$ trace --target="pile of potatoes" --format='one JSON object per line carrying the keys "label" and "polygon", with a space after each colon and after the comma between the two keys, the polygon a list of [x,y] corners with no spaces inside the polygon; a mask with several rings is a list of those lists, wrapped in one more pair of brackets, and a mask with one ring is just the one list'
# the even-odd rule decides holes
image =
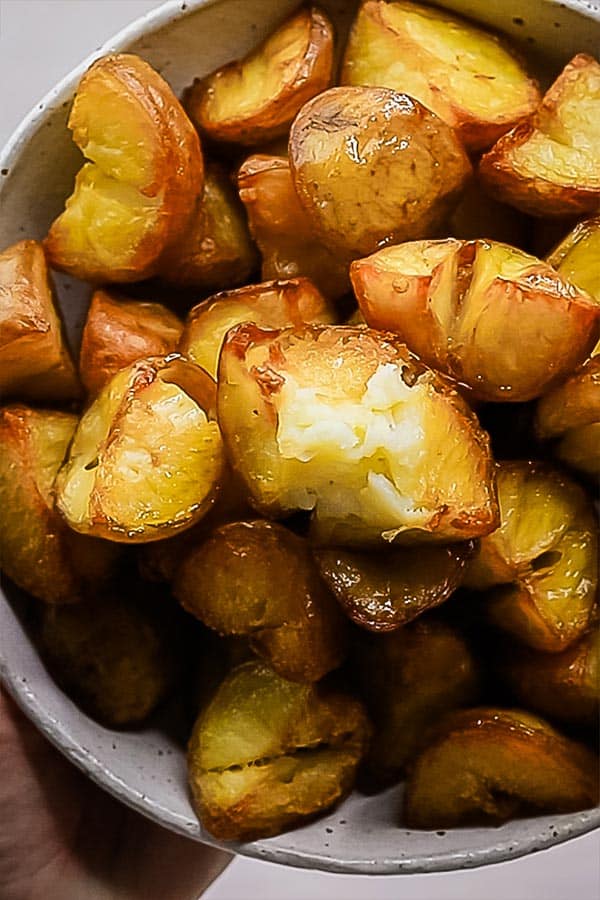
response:
{"label": "pile of potatoes", "polygon": [[[136,55],[116,54],[96,60],[79,83],[68,124],[85,159],[70,196],[42,242],[24,240],[0,253],[0,564],[7,578],[36,599],[32,628],[51,673],[88,713],[111,728],[142,723],[168,697],[183,697],[190,717],[189,778],[194,804],[205,827],[220,840],[247,840],[274,834],[328,809],[355,787],[375,791],[406,777],[403,821],[408,827],[434,829],[545,810],[563,812],[589,807],[598,801],[598,762],[593,749],[600,694],[596,518],[591,497],[600,469],[600,64],[582,53],[569,62],[545,93],[506,40],[442,10],[403,0],[364,0],[344,49],[324,11],[303,6],[247,57],[193,82],[180,102],[157,72]],[[66,272],[94,286],[76,365],[67,346],[49,269]]]}

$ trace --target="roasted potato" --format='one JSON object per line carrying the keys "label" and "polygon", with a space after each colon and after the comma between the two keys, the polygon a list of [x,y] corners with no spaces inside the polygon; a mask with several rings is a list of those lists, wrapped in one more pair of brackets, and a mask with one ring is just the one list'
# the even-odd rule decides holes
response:
{"label": "roasted potato", "polygon": [[340,297],[350,289],[347,265],[325,247],[319,239],[315,237],[311,223],[299,201],[294,187],[287,158],[256,154],[248,158],[239,169],[238,176],[239,195],[246,208],[250,229],[262,255],[262,279],[305,277],[310,278],[326,297],[334,299]]}
{"label": "roasted potato", "polygon": [[56,679],[82,706],[90,715],[109,727],[131,726],[144,720],[165,697],[174,684],[178,669],[176,657],[161,619],[140,605],[133,605],[116,594],[74,606],[44,609],[39,635],[41,654]]}
{"label": "roasted potato", "polygon": [[600,707],[600,631],[597,627],[579,641],[560,654],[541,653],[524,647],[507,646],[498,658],[498,670],[502,679],[508,684],[518,701],[526,707],[549,717],[566,723],[592,727],[597,726]]}
{"label": "roasted potato", "polygon": [[66,402],[78,397],[81,391],[75,370],[65,339],[58,309],[55,302],[44,253],[40,244],[32,240],[24,240],[4,250],[0,255],[0,395],[4,400],[11,396],[43,402]]}
{"label": "roasted potato", "polygon": [[480,708],[457,712],[449,716],[438,737],[417,759],[408,781],[405,797],[405,823],[409,828],[432,829],[453,827],[474,822],[502,821],[532,809],[560,813],[591,807],[598,801],[598,759],[585,747],[561,735],[543,720],[531,714],[511,709]]}
{"label": "roasted potato", "polygon": [[214,418],[215,384],[206,372],[175,354],[138,361],[115,375],[105,386],[79,422],[65,463],[58,475],[56,483],[58,508],[73,530],[122,542],[143,542],[162,539],[193,525],[209,510],[214,502],[223,470],[224,458],[219,428]]}
{"label": "roasted potato", "polygon": [[246,282],[259,261],[250,237],[243,207],[225,172],[215,164],[206,168],[203,192],[197,203],[196,213],[181,240],[174,245],[162,262],[160,274],[163,280],[176,286],[197,288],[204,290],[215,290],[234,286]]}
{"label": "roasted potato", "polygon": [[294,683],[280,678],[262,662],[244,664],[230,673],[197,721],[190,741],[188,754],[190,783],[195,807],[206,829],[219,840],[250,840],[275,834],[329,808],[343,798],[352,788],[356,770],[367,745],[370,728],[362,706],[356,699],[311,685]]}
{"label": "roasted potato", "polygon": [[547,264],[511,246],[485,240],[463,241],[418,241],[387,248],[351,265],[351,277],[363,316],[371,327],[395,331],[425,363],[445,372],[469,388],[475,400],[522,402],[536,397],[563,378],[588,356],[600,332],[600,303],[565,280]]}
{"label": "roasted potato", "polygon": [[53,481],[66,453],[77,424],[77,417],[67,413],[35,410],[22,405],[13,405],[0,410],[0,551],[0,569],[21,588],[47,603],[70,603],[81,600],[105,581],[114,571],[119,551],[114,545],[77,534],[68,529],[54,507]]}
{"label": "roasted potato", "polygon": [[600,267],[597,262],[600,257],[600,215],[579,222],[548,256],[546,261],[552,266],[565,278],[594,297],[600,302]]}
{"label": "roasted potato", "polygon": [[185,609],[206,625],[224,635],[250,635],[252,649],[265,658],[276,674],[293,681],[316,681],[341,664],[346,650],[346,621],[320,579],[306,542],[279,524],[259,520],[232,523],[215,530],[207,540],[188,554],[178,571],[174,586],[174,593]]}
{"label": "roasted potato", "polygon": [[315,540],[333,545],[436,539],[440,542],[467,539],[491,532],[498,523],[493,470],[487,437],[454,387],[426,367],[392,335],[360,327],[308,326],[298,330],[267,331],[247,323],[229,331],[220,357],[218,398],[219,420],[233,465],[244,479],[256,509],[273,518],[300,509],[314,511]]}
{"label": "roasted potato", "polygon": [[91,282],[134,282],[158,273],[164,252],[183,237],[191,222],[203,185],[203,161],[198,135],[166,82],[143,59],[131,54],[112,54],[95,61],[79,83],[68,122],[75,142],[87,160],[77,175],[74,192],[67,201],[65,210],[52,224],[44,244],[51,266]]}
{"label": "roasted potato", "polygon": [[493,623],[513,634],[526,644],[541,651],[560,652],[579,638],[587,629],[595,614],[598,579],[597,564],[597,529],[592,507],[581,488],[565,475],[542,463],[517,461],[500,463],[498,469],[498,496],[502,523],[497,531],[483,538],[466,575],[465,584],[476,589],[495,588],[487,597],[488,613]]}
{"label": "roasted potato", "polygon": [[336,319],[335,309],[320,293],[308,278],[299,277],[284,280],[272,281],[219,293],[194,307],[189,313],[179,346],[180,352],[207,371],[216,379],[221,346],[229,329],[244,322],[251,322],[265,328],[280,328],[306,324],[333,323]]}
{"label": "roasted potato", "polygon": [[230,63],[203,79],[197,79],[187,93],[185,104],[191,118],[201,131],[214,140],[251,145],[269,141],[286,134],[293,119],[304,103],[328,87],[332,76],[334,38],[332,25],[320,9],[314,7],[302,9],[288,19],[254,51],[243,60]]}
{"label": "roasted potato", "polygon": [[114,292],[101,289],[93,293],[82,336],[79,360],[79,369],[82,381],[90,395],[95,395],[118,372],[139,359],[150,356],[163,356],[175,351],[184,326],[179,318],[162,304],[128,299]]}
{"label": "roasted potato", "polygon": [[366,762],[368,777],[374,786],[381,786],[398,779],[416,753],[426,744],[428,733],[444,713],[454,708],[472,703],[477,699],[480,689],[478,668],[466,642],[457,630],[433,618],[425,618],[393,633],[361,641],[353,661],[359,687],[374,725],[374,732]]}
{"label": "roasted potato", "polygon": [[416,100],[386,88],[372,87],[337,87],[327,91],[305,104],[293,123],[290,133],[290,161],[293,180],[299,198],[318,237],[343,260],[364,256],[387,244],[430,236],[445,218],[472,174],[470,163],[453,130]]}
{"label": "roasted potato", "polygon": [[434,112],[455,130],[460,139],[471,152],[487,147],[519,121],[534,112],[541,98],[536,81],[529,77],[521,62],[501,39],[450,12],[412,2],[367,0],[362,4],[352,29],[345,56],[341,78],[343,84],[384,86],[409,95]]}
{"label": "roasted potato", "polygon": [[478,172],[485,186],[493,195],[527,213],[543,217],[560,217],[598,212],[600,204],[600,64],[590,56],[579,54],[573,58],[547,92],[540,106],[533,115],[503,136],[481,160]]}
{"label": "roasted potato", "polygon": [[459,585],[475,548],[474,541],[446,546],[422,546],[418,548],[400,547],[378,552],[349,551],[342,548],[317,548],[315,554],[321,575],[350,619],[368,631],[383,632],[395,630],[430,609],[444,602]]}

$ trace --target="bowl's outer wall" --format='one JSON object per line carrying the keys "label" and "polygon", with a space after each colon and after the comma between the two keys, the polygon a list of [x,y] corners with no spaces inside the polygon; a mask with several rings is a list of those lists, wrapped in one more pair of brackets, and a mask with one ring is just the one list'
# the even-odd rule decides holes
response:
{"label": "bowl's outer wall", "polygon": [[[497,862],[550,846],[600,825],[600,809],[570,815],[547,816],[515,821],[494,829],[457,829],[439,834],[398,828],[401,789],[395,788],[375,797],[352,796],[327,818],[271,839],[232,847],[245,855],[298,866],[318,867],[331,871],[379,874],[446,870]],[[60,750],[111,793],[144,814],[174,830],[215,845],[198,823],[187,796],[185,760],[179,746],[157,727],[130,733],[108,731],[85,716],[56,686],[45,671],[21,621],[22,602],[12,590],[10,603],[0,597],[0,678],[27,714]],[[162,72],[178,94],[191,80],[248,51],[299,3],[294,0],[189,0],[181,3],[169,2],[131,25],[100,49],[94,58],[115,49],[137,52]],[[0,158],[0,248],[26,237],[42,238],[71,190],[74,174],[82,161],[65,126],[75,86],[91,57],[49,93],[18,129]],[[526,53],[550,60],[555,70],[576,52],[596,53],[600,44],[600,8],[597,3],[508,0],[494,5],[476,0],[445,0],[443,5],[470,15],[517,38]],[[67,277],[57,276],[57,288],[72,342],[77,342],[89,298],[89,288]],[[336,21],[340,37],[345,34],[354,4],[340,0],[320,0]]]}

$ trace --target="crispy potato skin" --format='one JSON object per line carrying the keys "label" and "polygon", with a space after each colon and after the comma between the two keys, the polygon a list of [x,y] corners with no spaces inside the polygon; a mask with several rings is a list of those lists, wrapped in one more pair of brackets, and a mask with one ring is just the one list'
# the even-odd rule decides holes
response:
{"label": "crispy potato skin", "polygon": [[95,718],[109,727],[125,727],[141,723],[164,698],[173,686],[177,672],[177,664],[165,630],[159,618],[150,614],[147,609],[127,603],[120,597],[104,596],[93,602],[85,602],[72,607],[48,608],[43,612],[39,635],[41,653],[57,681]]}
{"label": "crispy potato skin", "polygon": [[[89,160],[78,174],[74,193],[67,202],[66,209],[51,226],[44,244],[51,266],[91,282],[129,282],[141,280],[158,273],[164,252],[186,233],[203,186],[203,159],[198,135],[169,86],[146,62],[133,54],[113,54],[97,60],[84,75],[78,87],[68,123],[75,142]],[[113,136],[115,118],[119,123],[119,132]]]}
{"label": "crispy potato skin", "polygon": [[139,359],[146,357],[167,355],[176,349],[183,327],[179,318],[162,304],[150,302],[128,300],[115,292],[101,289],[93,294],[82,336],[79,360],[79,368],[82,382],[90,395],[96,395],[101,389],[116,373]]}
{"label": "crispy potato skin", "polygon": [[542,653],[514,645],[505,647],[505,652],[498,659],[498,669],[500,676],[509,686],[517,701],[524,706],[550,718],[570,724],[593,727],[597,724],[600,707],[600,632],[597,626],[578,642],[560,654]]}
{"label": "crispy potato skin", "polygon": [[251,840],[276,834],[335,805],[352,789],[357,766],[366,749],[370,733],[370,727],[362,705],[351,697],[328,691],[318,686],[297,684],[283,680],[262,663],[252,662],[240,666],[228,675],[196,723],[188,748],[189,779],[194,804],[203,824],[212,835],[222,840]]}
{"label": "crispy potato skin", "polygon": [[564,737],[536,716],[516,710],[481,708],[451,714],[440,730],[440,734],[416,761],[408,781],[404,808],[406,825],[412,828],[431,829],[452,827],[475,822],[503,821],[532,807],[557,813],[589,808],[598,801],[598,759],[587,748]]}
{"label": "crispy potato skin", "polygon": [[396,332],[425,363],[450,375],[459,383],[467,385],[475,399],[500,402],[522,402],[533,399],[562,380],[587,357],[596,342],[600,329],[600,303],[566,280],[546,263],[507,245],[485,240],[463,241],[418,241],[382,250],[351,265],[351,278],[363,316],[369,326]]}
{"label": "crispy potato skin", "polygon": [[373,252],[383,245],[431,235],[449,212],[471,175],[469,160],[451,128],[416,100],[385,88],[371,87],[337,87],[326,91],[304,105],[291,127],[289,148],[291,172],[297,194],[317,234],[328,248],[347,261]]}
{"label": "crispy potato skin", "polygon": [[244,322],[252,322],[264,328],[278,329],[289,326],[300,327],[305,324],[332,323],[336,321],[336,313],[332,304],[327,301],[309,279],[301,277],[269,281],[221,292],[194,306],[188,315],[179,346],[179,351],[207,371],[216,379],[220,352],[228,330]]}
{"label": "crispy potato skin", "polygon": [[[481,160],[478,171],[482,182],[493,195],[529,214],[542,217],[561,217],[582,215],[597,212],[600,206],[600,156],[598,150],[597,116],[595,109],[600,98],[600,64],[590,56],[579,54],[573,58],[547,92],[538,110],[529,118],[504,135]],[[581,97],[574,96],[581,87],[586,96],[589,109],[583,108],[581,114],[583,125],[580,133],[569,134],[568,119],[582,102]],[[572,150],[577,169],[573,172],[573,164],[568,160],[561,166],[557,152],[565,142]]]}
{"label": "crispy potato skin", "polygon": [[0,255],[0,396],[4,399],[15,396],[40,402],[66,402],[80,397],[81,389],[65,339],[62,324],[54,297],[43,248],[37,241],[24,240],[4,250]]}
{"label": "crispy potato skin", "polygon": [[169,537],[195,524],[214,504],[224,469],[224,457],[219,428],[215,420],[216,390],[214,382],[206,372],[175,353],[165,357],[151,357],[137,362],[113,376],[84,414],[75,433],[68,457],[57,478],[57,505],[68,524],[76,531],[126,543],[142,543]]}
{"label": "crispy potato skin", "polygon": [[[410,2],[387,3],[380,0],[366,0],[360,8],[347,45],[341,76],[341,84],[386,86],[417,99],[452,127],[471,153],[486,148],[521,119],[533,113],[541,98],[536,80],[530,78],[515,55],[501,39],[448,12]],[[454,84],[458,76],[463,78],[461,85]],[[462,38],[461,45],[457,47],[457,34]],[[470,95],[475,92],[475,103]]]}
{"label": "crispy potato skin", "polygon": [[72,603],[81,600],[111,575],[117,559],[117,549],[106,543],[76,534],[68,529],[54,507],[53,479],[62,462],[77,424],[76,416],[62,412],[34,410],[23,405],[14,405],[0,409],[0,505],[2,512],[0,519],[0,569],[20,587],[38,599],[50,604]]}
{"label": "crispy potato skin", "polygon": [[[251,54],[243,60],[230,63],[202,80],[196,80],[187,93],[185,105],[192,120],[202,132],[214,140],[249,145],[270,141],[286,134],[290,124],[303,104],[329,86],[332,75],[334,40],[333,27],[323,12],[316,7],[304,8],[284,22],[282,26]],[[234,86],[239,96],[239,106],[225,115],[219,107],[219,95]],[[290,60],[288,48],[295,45],[298,51]],[[264,91],[267,85],[272,85],[270,92]]]}
{"label": "crispy potato skin", "polygon": [[[300,330],[266,331],[247,323],[229,331],[220,358],[218,398],[219,418],[232,464],[244,479],[256,509],[270,517],[281,517],[296,509],[314,509],[314,539],[319,543],[331,545],[364,545],[397,539],[402,542],[465,540],[492,531],[498,521],[492,462],[487,438],[466,403],[448,382],[427,368],[392,335],[354,326],[306,326]],[[410,440],[403,452],[404,467],[401,472],[386,468],[388,450],[385,436],[402,434]],[[397,403],[407,410],[406,429],[392,427],[384,411]],[[362,449],[365,435],[371,435],[380,451],[375,463],[368,462],[376,448]],[[415,432],[413,414],[420,420],[419,430]],[[443,474],[453,470],[451,481]]]}
{"label": "crispy potato skin", "polygon": [[305,276],[312,280],[326,297],[336,299],[349,291],[350,287],[347,265],[331,252],[315,237],[311,223],[299,201],[294,186],[287,157],[256,154],[247,158],[238,171],[237,179],[240,198],[246,209],[250,230],[262,254],[262,279],[289,278]]}
{"label": "crispy potato skin", "polygon": [[232,287],[245,282],[257,266],[257,254],[251,240],[243,208],[225,170],[215,164],[211,164],[206,168],[203,191],[197,202],[196,211],[184,236],[172,246],[163,259],[160,275],[163,280],[173,285],[209,290]]}
{"label": "crispy potato skin", "polygon": [[232,523],[215,530],[207,540],[189,553],[178,571],[173,591],[185,609],[209,627],[224,635],[250,635],[252,648],[267,660],[272,669],[287,680],[306,682],[316,681],[341,664],[346,652],[346,621],[320,579],[306,542],[278,524],[259,520]]}

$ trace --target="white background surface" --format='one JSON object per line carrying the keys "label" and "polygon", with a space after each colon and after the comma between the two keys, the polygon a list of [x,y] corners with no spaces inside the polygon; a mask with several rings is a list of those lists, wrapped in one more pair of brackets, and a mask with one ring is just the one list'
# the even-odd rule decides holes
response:
{"label": "white background surface", "polygon": [[[375,877],[331,875],[288,868],[237,858],[204,896],[204,900],[309,900],[424,900],[597,900],[600,896],[600,835],[598,831],[550,850],[522,859],[481,869],[447,874]],[[0,147],[27,112],[53,84],[83,58],[123,26],[158,4],[157,0],[0,0],[0,83],[2,90],[0,125]]]}

